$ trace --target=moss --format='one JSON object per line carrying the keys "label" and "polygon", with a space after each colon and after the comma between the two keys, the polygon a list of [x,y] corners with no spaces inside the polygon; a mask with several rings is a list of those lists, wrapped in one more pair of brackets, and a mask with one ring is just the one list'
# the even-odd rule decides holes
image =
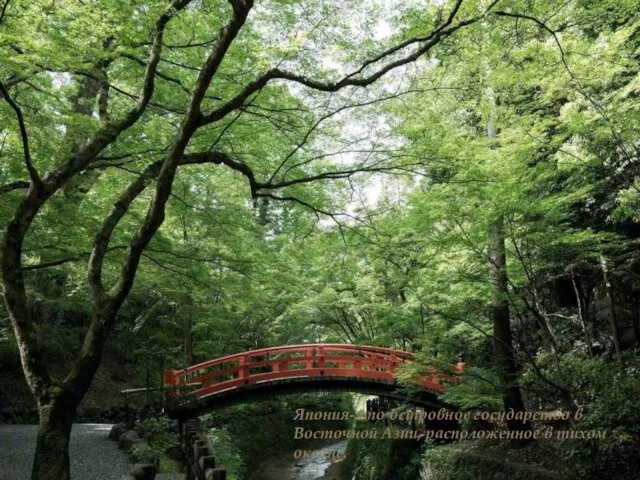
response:
{"label": "moss", "polygon": [[158,473],[183,473],[183,463],[166,455],[163,455],[159,457]]}
{"label": "moss", "polygon": [[51,386],[50,388],[49,386],[48,392],[51,397],[55,397],[59,396],[62,392],[62,390],[60,387],[56,386]]}

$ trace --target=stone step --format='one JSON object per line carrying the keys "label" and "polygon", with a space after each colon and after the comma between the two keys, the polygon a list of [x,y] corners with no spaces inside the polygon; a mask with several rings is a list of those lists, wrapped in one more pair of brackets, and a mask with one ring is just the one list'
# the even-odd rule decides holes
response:
{"label": "stone step", "polygon": [[159,473],[155,475],[155,480],[185,480],[185,475],[183,474],[171,473]]}

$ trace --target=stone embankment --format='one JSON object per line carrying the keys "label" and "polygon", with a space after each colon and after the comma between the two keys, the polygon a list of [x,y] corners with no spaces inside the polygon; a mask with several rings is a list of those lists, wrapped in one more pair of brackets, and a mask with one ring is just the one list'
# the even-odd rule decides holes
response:
{"label": "stone embankment", "polygon": [[155,480],[158,466],[158,460],[154,455],[150,445],[146,439],[141,438],[135,430],[128,430],[124,424],[116,424],[112,428],[109,434],[109,439],[118,443],[118,448],[126,453],[133,462],[136,462],[130,469],[128,473],[120,477],[120,480]]}
{"label": "stone embankment", "polygon": [[128,430],[124,424],[117,424],[112,427],[109,437],[112,441],[117,442],[120,449],[127,453],[132,461],[136,462],[127,474],[123,475],[119,480],[176,480],[180,479],[193,480],[226,480],[226,470],[218,465],[214,456],[212,447],[208,438],[201,432],[200,425],[196,422],[184,425],[184,432],[182,436],[182,449],[186,465],[186,475],[168,474],[157,474],[159,460],[154,455],[153,451],[147,440],[143,438],[134,430]]}

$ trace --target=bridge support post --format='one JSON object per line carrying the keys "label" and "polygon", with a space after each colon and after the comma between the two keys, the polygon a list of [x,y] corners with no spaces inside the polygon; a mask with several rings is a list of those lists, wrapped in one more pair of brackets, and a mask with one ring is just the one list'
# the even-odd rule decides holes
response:
{"label": "bridge support post", "polygon": [[184,444],[184,440],[185,426],[184,421],[182,418],[178,419],[178,432],[180,440],[180,444],[182,445]]}
{"label": "bridge support post", "polygon": [[245,380],[245,384],[248,383],[249,371],[248,360],[247,355],[242,355],[239,359],[238,365],[239,364],[238,378],[243,379]]}
{"label": "bridge support post", "polygon": [[[317,354],[319,358],[318,363],[317,361],[318,368],[323,369],[325,368],[325,354],[324,347],[318,347],[317,352]],[[322,371],[321,374],[323,374]]]}
{"label": "bridge support post", "polygon": [[390,356],[390,363],[391,363],[390,367],[390,371],[391,373],[395,373],[396,369],[396,363],[398,362],[398,358],[396,354],[395,353],[391,353]]}

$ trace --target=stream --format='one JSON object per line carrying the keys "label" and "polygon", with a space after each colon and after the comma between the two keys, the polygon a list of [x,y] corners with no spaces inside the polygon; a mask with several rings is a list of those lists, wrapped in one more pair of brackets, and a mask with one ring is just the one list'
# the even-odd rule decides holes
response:
{"label": "stream", "polygon": [[339,457],[343,457],[346,450],[347,440],[330,444],[314,449],[308,449],[309,457],[295,459],[293,452],[288,453],[274,458],[264,463],[251,477],[254,480],[342,480],[341,472],[341,459],[333,459],[329,457],[333,453],[337,453]]}

